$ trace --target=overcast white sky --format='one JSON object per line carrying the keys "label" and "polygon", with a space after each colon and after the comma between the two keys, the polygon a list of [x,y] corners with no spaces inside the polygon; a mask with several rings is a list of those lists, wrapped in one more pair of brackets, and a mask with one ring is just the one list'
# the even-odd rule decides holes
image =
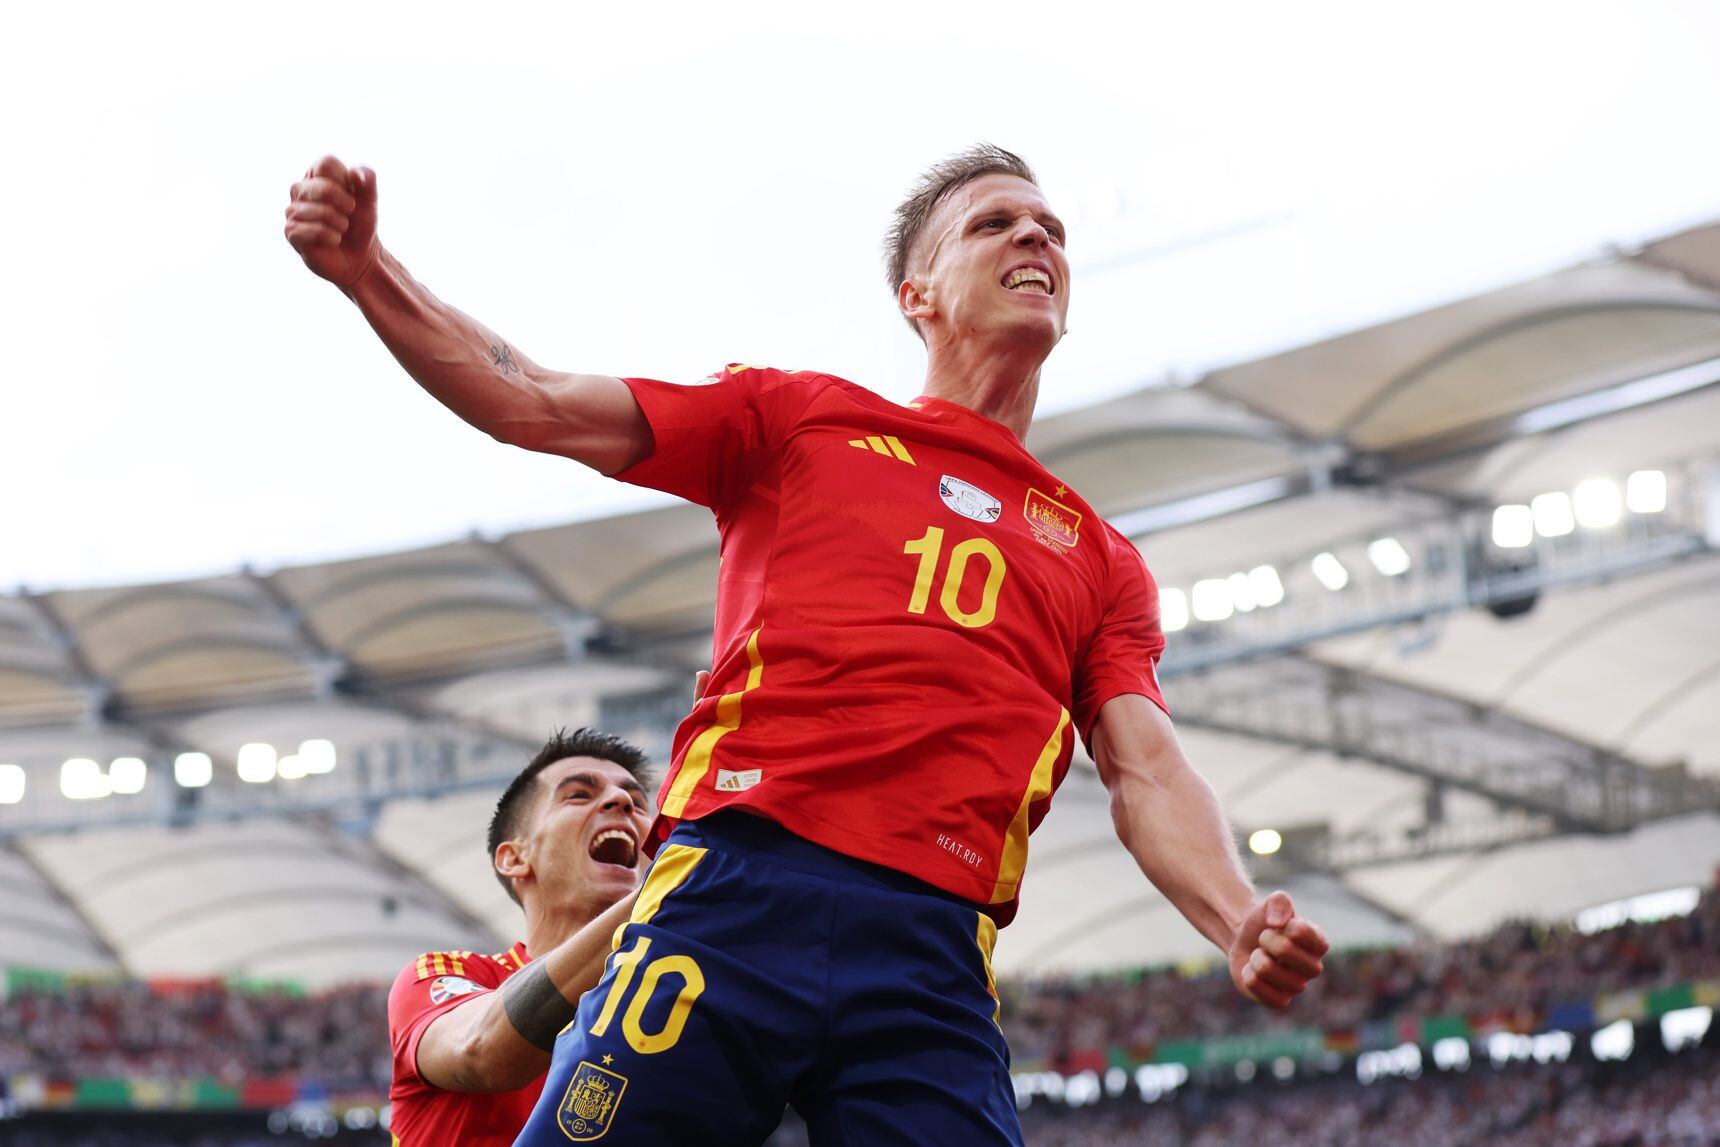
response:
{"label": "overcast white sky", "polygon": [[650,500],[574,465],[502,447],[443,412],[397,369],[347,302],[304,270],[280,234],[288,184],[324,151],[378,169],[383,240],[431,287],[552,367],[694,380],[727,360],[820,368],[905,400],[918,390],[917,346],[895,315],[876,252],[889,208],[922,165],[981,138],[1025,153],[1069,222],[1075,274],[1071,333],[1048,367],[1042,410],[1067,408],[1427,307],[1720,216],[1720,6],[1708,3],[1177,4],[968,4],[764,5],[718,5],[435,5],[56,4],[9,16],[0,52],[0,325],[0,590],[156,580],[368,553],[612,512]]}

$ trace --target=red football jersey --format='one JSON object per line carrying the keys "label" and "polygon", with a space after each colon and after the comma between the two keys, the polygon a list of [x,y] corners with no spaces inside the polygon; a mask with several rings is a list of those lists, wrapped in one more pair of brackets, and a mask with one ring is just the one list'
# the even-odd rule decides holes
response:
{"label": "red football jersey", "polygon": [[521,1090],[493,1093],[470,1093],[447,1090],[428,1083],[417,1072],[416,1055],[421,1038],[433,1020],[479,993],[495,990],[530,960],[523,942],[498,955],[480,955],[465,951],[423,954],[401,971],[389,992],[388,1013],[393,1065],[390,1124],[394,1147],[511,1147],[531,1113],[544,1083],[541,1078]]}
{"label": "red football jersey", "polygon": [[1163,647],[1156,590],[1137,549],[1032,457],[1007,428],[956,404],[924,397],[905,408],[830,375],[732,365],[700,386],[627,379],[656,439],[652,455],[617,477],[711,507],[720,530],[721,554],[710,687],[678,729],[651,839],[654,850],[676,823],[726,807],[745,807],[835,851],[896,869],[991,908],[1000,923],[1012,918],[1031,833],[1068,768],[1076,730],[1085,738],[1103,702],[1127,692],[1164,704],[1153,669]]}

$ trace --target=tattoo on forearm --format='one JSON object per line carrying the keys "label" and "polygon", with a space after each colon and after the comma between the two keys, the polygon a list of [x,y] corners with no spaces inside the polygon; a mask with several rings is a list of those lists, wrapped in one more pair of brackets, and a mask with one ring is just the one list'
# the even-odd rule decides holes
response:
{"label": "tattoo on forearm", "polygon": [[513,358],[511,349],[506,343],[498,345],[492,345],[490,349],[496,368],[503,373],[517,372],[521,369]]}
{"label": "tattoo on forearm", "polygon": [[578,1005],[565,999],[555,985],[544,962],[534,962],[508,979],[501,990],[505,1014],[520,1035],[534,1046],[546,1051],[553,1051],[557,1035],[576,1017]]}

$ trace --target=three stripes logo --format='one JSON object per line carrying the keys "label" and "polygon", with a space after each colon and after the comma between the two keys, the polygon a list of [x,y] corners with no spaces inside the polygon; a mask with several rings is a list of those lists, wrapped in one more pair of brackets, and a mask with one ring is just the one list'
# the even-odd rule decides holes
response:
{"label": "three stripes logo", "polygon": [[916,465],[913,457],[897,437],[888,435],[881,436],[873,435],[848,441],[848,445],[857,449],[868,450],[887,457],[892,457],[910,465]]}

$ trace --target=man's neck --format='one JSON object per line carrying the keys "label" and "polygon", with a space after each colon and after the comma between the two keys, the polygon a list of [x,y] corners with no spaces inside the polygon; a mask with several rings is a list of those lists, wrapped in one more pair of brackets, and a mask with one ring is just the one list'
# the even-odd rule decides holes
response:
{"label": "man's neck", "polygon": [[959,405],[1005,426],[1024,442],[1035,407],[1044,352],[1032,347],[984,348],[968,344],[928,348],[928,367],[922,394]]}
{"label": "man's neck", "polygon": [[525,904],[526,926],[526,944],[530,958],[537,959],[575,934],[601,912],[591,910],[591,906],[584,904],[565,906],[552,910],[534,900],[530,900]]}

